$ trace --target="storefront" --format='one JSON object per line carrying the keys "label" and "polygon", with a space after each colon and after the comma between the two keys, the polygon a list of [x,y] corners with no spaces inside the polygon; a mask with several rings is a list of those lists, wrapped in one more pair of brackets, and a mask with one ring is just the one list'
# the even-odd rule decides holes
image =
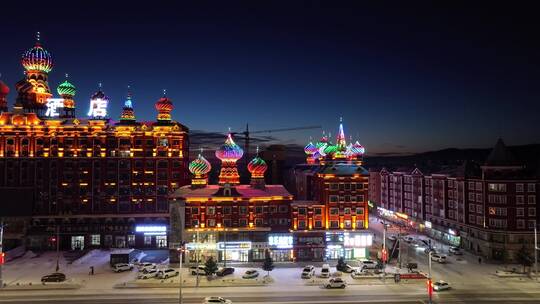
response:
{"label": "storefront", "polygon": [[249,254],[252,249],[252,242],[248,241],[241,241],[239,242],[221,242],[217,243],[217,249],[219,253],[219,262],[224,260],[232,262],[249,262]]}
{"label": "storefront", "polygon": [[284,262],[293,261],[294,259],[293,242],[293,238],[292,234],[270,234],[268,237],[268,249],[271,256],[274,262]]}
{"label": "storefront", "polygon": [[450,245],[459,247],[461,244],[461,238],[459,230],[449,228],[445,229],[441,227],[438,227],[427,221],[425,223],[426,230],[424,231],[431,237],[435,239],[440,240]]}
{"label": "storefront", "polygon": [[294,257],[296,261],[323,261],[325,256],[325,232],[309,232],[307,233],[295,233],[293,237],[294,243],[293,247]]}
{"label": "storefront", "polygon": [[326,240],[326,247],[325,256],[327,260],[335,260],[343,257],[346,259],[360,259],[369,257],[369,249],[373,243],[373,235],[365,232],[326,232],[325,238]]}

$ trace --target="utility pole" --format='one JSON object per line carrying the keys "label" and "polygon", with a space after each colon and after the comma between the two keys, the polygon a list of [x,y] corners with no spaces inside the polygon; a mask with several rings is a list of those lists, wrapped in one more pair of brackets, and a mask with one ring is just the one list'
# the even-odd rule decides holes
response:
{"label": "utility pole", "polygon": [[199,262],[200,255],[200,251],[199,234],[199,228],[197,224],[196,229],[196,234],[197,252],[197,259],[196,257],[197,262],[196,281],[196,287],[199,287],[199,270],[200,270],[199,266],[200,260]]}
{"label": "utility pole", "polygon": [[[383,248],[382,252],[383,264],[383,281],[385,281],[386,273],[386,260],[388,259],[387,255],[386,246],[386,223],[383,218]],[[386,254],[386,258],[385,256]]]}
{"label": "utility pole", "polygon": [[429,251],[428,258],[428,263],[429,267],[428,274],[428,288],[429,304],[432,304],[432,284],[431,265],[431,257],[433,253],[433,251]]}
{"label": "utility pole", "polygon": [[60,256],[59,245],[60,240],[59,237],[59,227],[57,224],[56,229],[56,249],[57,253],[56,266],[56,272],[58,272],[60,268],[59,265],[59,260]]}
{"label": "utility pole", "polygon": [[0,261],[0,289],[4,288],[3,287],[3,282],[2,271],[3,265],[5,262],[5,256],[3,250],[3,233],[4,225],[3,218],[0,218],[0,259],[2,259],[2,261]]}
{"label": "utility pole", "polygon": [[[179,304],[183,304],[182,285],[183,285],[182,278],[182,266],[183,260],[182,262],[183,256],[183,254],[184,248],[182,243],[181,246],[179,249],[179,262],[180,266],[179,271]],[[198,269],[197,270],[198,272]]]}

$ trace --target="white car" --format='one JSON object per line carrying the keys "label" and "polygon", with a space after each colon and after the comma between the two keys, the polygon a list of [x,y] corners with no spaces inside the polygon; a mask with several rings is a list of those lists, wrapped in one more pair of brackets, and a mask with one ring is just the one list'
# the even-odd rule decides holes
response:
{"label": "white car", "polygon": [[451,288],[449,284],[446,282],[442,281],[438,281],[434,283],[432,283],[433,290],[436,291],[440,291],[447,290]]}
{"label": "white car", "polygon": [[204,265],[199,265],[198,267],[196,266],[190,267],[190,273],[193,275],[197,275],[197,272],[200,275],[206,275],[206,266]]}
{"label": "white car", "polygon": [[358,263],[360,264],[359,268],[362,269],[374,269],[378,268],[378,263],[372,260],[365,260]]}
{"label": "white car", "polygon": [[303,270],[301,276],[302,279],[308,279],[312,277],[315,273],[315,269],[313,265],[307,265]]}
{"label": "white car", "polygon": [[258,271],[254,269],[250,269],[249,271],[248,269],[242,277],[244,279],[250,279],[255,278],[259,276],[259,272]]}
{"label": "white car", "polygon": [[156,269],[157,267],[158,266],[154,263],[144,262],[146,263],[141,263],[138,265],[138,269],[140,272],[143,271],[147,270]]}
{"label": "white car", "polygon": [[436,261],[440,263],[446,263],[446,257],[445,255],[441,255],[441,254],[436,253],[431,255],[431,259],[432,261]]}
{"label": "white car", "polygon": [[328,283],[325,283],[324,287],[328,289],[333,288],[344,288],[346,287],[346,283],[340,278],[333,278],[329,280]]}
{"label": "white car", "polygon": [[324,264],[321,269],[321,274],[319,275],[323,278],[329,278],[330,276],[330,268],[329,264]]}
{"label": "white car", "polygon": [[150,270],[145,270],[139,273],[138,278],[139,279],[146,279],[155,278],[158,274],[158,270],[156,269],[148,269]]}
{"label": "white car", "polygon": [[167,268],[169,269],[162,269],[158,271],[157,277],[162,279],[166,279],[172,277],[180,275],[178,274],[180,273],[176,270],[172,268]]}
{"label": "white car", "polygon": [[397,240],[397,236],[393,235],[389,235],[387,238],[392,241],[396,241]]}
{"label": "white car", "polygon": [[460,249],[460,248],[452,246],[449,249],[449,253],[456,255],[463,255],[463,253]]}
{"label": "white car", "polygon": [[403,236],[403,240],[408,243],[412,243],[415,239],[413,237],[409,236]]}
{"label": "white car", "polygon": [[125,271],[129,271],[133,269],[133,265],[125,263],[118,263],[114,265],[113,264],[112,270],[117,273]]}
{"label": "white car", "polygon": [[207,297],[203,299],[202,304],[232,304],[232,301],[221,297],[211,296],[212,297]]}

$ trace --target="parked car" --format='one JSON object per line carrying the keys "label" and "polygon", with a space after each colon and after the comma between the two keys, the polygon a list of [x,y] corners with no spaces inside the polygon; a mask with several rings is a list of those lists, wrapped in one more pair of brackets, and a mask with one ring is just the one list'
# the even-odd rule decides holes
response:
{"label": "parked car", "polygon": [[180,275],[178,274],[180,273],[176,270],[172,268],[167,268],[169,269],[162,269],[158,271],[157,277],[162,279],[166,279],[172,277]]}
{"label": "parked car", "polygon": [[242,278],[246,279],[250,279],[255,278],[259,276],[259,272],[258,271],[254,269],[249,269],[251,270],[247,270],[245,273],[242,277]]}
{"label": "parked car", "polygon": [[154,263],[144,262],[145,263],[140,263],[138,266],[138,270],[141,271],[153,269],[156,269],[157,267],[158,266]]}
{"label": "parked car", "polygon": [[321,273],[320,275],[322,278],[326,278],[330,277],[330,268],[329,264],[323,264],[323,265],[321,269]]}
{"label": "parked car", "polygon": [[133,265],[131,264],[123,263],[120,263],[113,265],[112,270],[117,273],[125,271],[129,271],[133,269]]}
{"label": "parked car", "polygon": [[312,277],[315,273],[315,267],[312,265],[307,265],[303,270],[301,276],[302,279],[308,279]]}
{"label": "parked car", "polygon": [[202,304],[232,304],[232,301],[221,297],[211,296],[212,297],[207,297],[203,299]]}
{"label": "parked car", "polygon": [[396,241],[397,240],[397,236],[393,235],[389,235],[387,238],[392,241]]}
{"label": "parked car", "polygon": [[41,278],[41,282],[62,282],[66,280],[66,278],[65,274],[61,273],[51,273],[53,274],[46,275]]}
{"label": "parked car", "polygon": [[368,276],[372,276],[373,274],[367,271],[363,270],[356,269],[351,273],[351,277],[354,279],[364,278],[364,277]]}
{"label": "parked car", "polygon": [[447,290],[451,288],[449,284],[447,282],[443,281],[438,281],[434,283],[433,284],[432,286],[434,291],[440,291]]}
{"label": "parked car", "polygon": [[158,270],[156,269],[147,269],[140,272],[139,273],[137,277],[139,279],[146,279],[153,278],[157,277],[158,273]]}
{"label": "parked car", "polygon": [[190,267],[190,273],[193,275],[197,275],[197,272],[200,275],[206,275],[206,266],[204,265],[199,265],[197,266],[199,267],[195,266]]}
{"label": "parked car", "polygon": [[431,255],[431,259],[432,261],[436,261],[440,263],[446,263],[446,256],[439,254],[436,253]]}
{"label": "parked car", "polygon": [[339,263],[336,267],[337,270],[343,272],[348,273],[352,273],[354,270],[355,269],[351,266],[347,264],[341,265],[340,267]]}
{"label": "parked car", "polygon": [[460,248],[453,246],[452,245],[449,249],[449,253],[456,255],[463,255],[463,253]]}
{"label": "parked car", "polygon": [[326,283],[325,283],[324,287],[328,289],[333,288],[344,288],[346,287],[346,283],[340,278],[332,278]]}
{"label": "parked car", "polygon": [[410,243],[414,242],[415,239],[413,237],[409,236],[403,236],[403,240],[408,243]]}
{"label": "parked car", "polygon": [[375,261],[371,260],[365,260],[358,263],[360,264],[359,268],[363,270],[364,269],[375,269],[379,268],[379,264]]}
{"label": "parked car", "polygon": [[231,267],[223,267],[225,268],[220,268],[216,273],[217,276],[224,276],[229,275],[234,273],[235,269]]}

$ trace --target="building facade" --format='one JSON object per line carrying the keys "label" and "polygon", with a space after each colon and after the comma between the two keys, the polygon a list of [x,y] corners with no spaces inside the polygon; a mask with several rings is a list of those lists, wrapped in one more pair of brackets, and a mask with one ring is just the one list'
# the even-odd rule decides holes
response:
{"label": "building facade", "polygon": [[[500,260],[513,260],[521,249],[532,254],[534,245],[534,229],[538,220],[538,211],[539,180],[536,173],[514,157],[501,140],[499,140],[484,163],[480,167],[466,162],[453,172],[426,175],[416,168],[407,172],[391,172],[385,169],[379,172],[381,183],[380,201],[375,201],[384,214],[396,215],[401,219],[435,237],[483,256]],[[376,200],[378,196],[374,195],[371,199]]]}
{"label": "building facade", "polygon": [[129,91],[118,123],[114,123],[107,115],[107,106],[110,101],[101,88],[91,96],[87,115],[76,116],[75,86],[67,79],[57,87],[58,98],[54,98],[48,83],[48,75],[53,66],[50,54],[38,41],[35,46],[23,54],[22,64],[26,71],[25,78],[16,84],[17,97],[12,110],[8,111],[6,85],[0,82],[0,189],[30,189],[33,193],[32,211],[27,216],[25,227],[26,239],[19,241],[29,248],[41,249],[56,248],[57,237],[61,248],[74,250],[92,247],[133,247],[146,248],[167,247],[167,236],[162,233],[149,233],[145,227],[168,226],[168,194],[189,182],[187,170],[189,145],[188,130],[185,126],[171,119],[172,103],[165,95],[156,102],[157,120],[152,122],[136,122],[132,97]]}

